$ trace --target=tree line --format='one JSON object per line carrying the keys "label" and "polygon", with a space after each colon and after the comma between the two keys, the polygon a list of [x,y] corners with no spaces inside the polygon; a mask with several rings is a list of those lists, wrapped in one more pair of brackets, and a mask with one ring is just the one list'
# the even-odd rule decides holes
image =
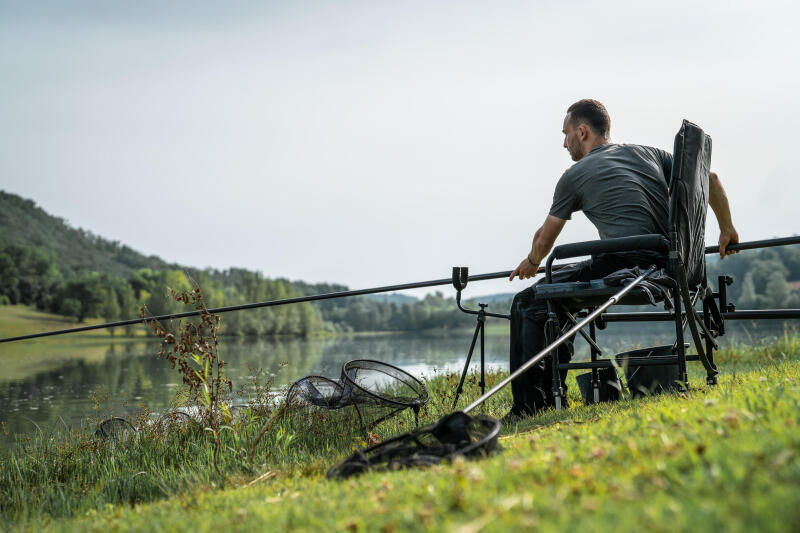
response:
{"label": "tree line", "polygon": [[[170,298],[170,289],[181,290],[189,287],[190,277],[202,288],[208,307],[219,307],[349,290],[346,286],[334,284],[311,284],[299,281],[266,278],[258,273],[238,268],[224,270],[206,269],[161,269],[141,268],[125,278],[102,272],[84,272],[64,274],[55,255],[39,248],[22,244],[0,244],[0,305],[32,305],[39,309],[71,318],[80,323],[89,318],[99,318],[109,322],[138,317],[143,304],[153,316],[187,310]],[[471,320],[456,309],[454,300],[437,293],[407,304],[400,304],[367,297],[345,298],[240,311],[225,314],[222,334],[249,336],[309,336],[322,332],[411,331],[429,329],[449,329],[469,325]],[[129,333],[137,326],[129,326],[123,331]]]}
{"label": "tree line", "polygon": [[[142,268],[126,278],[98,272],[86,272],[70,275],[63,274],[55,257],[43,250],[19,244],[0,245],[0,304],[14,304],[32,305],[39,309],[74,319],[79,323],[89,318],[100,318],[108,322],[138,317],[144,304],[150,313],[157,315],[185,311],[181,304],[171,300],[170,289],[181,290],[190,287],[189,277],[195,280],[203,290],[208,305],[213,307],[300,296],[300,292],[287,281],[267,279],[256,273],[235,269],[223,272],[208,270],[157,270]],[[226,335],[274,335],[307,336],[323,329],[319,313],[307,303],[230,314],[224,321]],[[128,333],[137,326],[128,326]]]}
{"label": "tree line", "polygon": [[[200,285],[210,308],[348,290],[347,286],[327,283],[313,284],[285,279],[271,279],[244,269],[214,270],[141,268],[124,277],[96,271],[64,272],[55,254],[34,246],[0,243],[0,304],[26,304],[82,322],[90,317],[111,321],[138,317],[143,304],[153,315],[184,311],[169,295],[170,289],[180,290],[189,287],[188,275]],[[453,299],[438,292],[404,303],[363,296],[248,310],[225,314],[222,334],[246,336],[309,336],[324,332],[411,331],[471,327],[475,318],[459,312]],[[707,268],[709,278],[715,286],[717,275],[732,274],[736,282],[728,289],[730,300],[740,308],[800,308],[800,246],[788,246],[741,253],[723,260],[709,260]],[[507,312],[510,302],[493,302],[490,309],[496,312]],[[130,326],[122,333],[130,333],[137,326]]]}

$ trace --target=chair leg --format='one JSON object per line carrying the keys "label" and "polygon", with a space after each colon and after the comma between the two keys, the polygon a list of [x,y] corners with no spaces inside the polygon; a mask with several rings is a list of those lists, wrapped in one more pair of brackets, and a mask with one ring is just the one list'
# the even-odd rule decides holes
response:
{"label": "chair leg", "polygon": [[[562,406],[562,399],[563,391],[560,380],[559,366],[558,347],[550,353],[552,364],[552,382],[554,403],[556,410],[561,410]],[[551,309],[548,314],[548,318],[546,326],[546,341],[548,344],[554,341],[557,337],[559,326],[557,316]]]}
{"label": "chair leg", "polygon": [[[715,344],[708,333],[707,333],[705,341],[706,347],[706,355],[712,367],[716,367],[713,357],[714,345]],[[703,321],[706,327],[706,331],[711,332],[711,316],[710,307],[705,298],[703,301]],[[706,381],[708,386],[713,386],[717,384],[717,372],[713,372],[707,369],[707,376]]]}
{"label": "chair leg", "polygon": [[[706,325],[702,323],[697,315],[693,305],[694,303],[690,297],[685,270],[681,266],[678,271],[678,275],[677,279],[679,292],[684,304],[687,322],[692,336],[693,343],[702,363],[709,373],[717,373],[717,369],[707,357],[705,349],[697,327],[698,321],[704,329]],[[710,331],[705,334],[710,337]]]}
{"label": "chair leg", "polygon": [[[596,367],[591,370],[592,374],[592,380],[591,382],[593,394],[593,403],[599,403],[600,399],[600,388],[599,371]],[[596,362],[599,354],[594,345],[590,345],[590,358],[592,362]],[[591,339],[596,342],[596,330],[595,323],[593,320],[589,325]]]}
{"label": "chair leg", "polygon": [[673,294],[673,302],[675,314],[675,322],[677,342],[677,352],[679,364],[679,378],[685,388],[688,390],[689,386],[685,352],[682,310],[681,299],[676,288]]}

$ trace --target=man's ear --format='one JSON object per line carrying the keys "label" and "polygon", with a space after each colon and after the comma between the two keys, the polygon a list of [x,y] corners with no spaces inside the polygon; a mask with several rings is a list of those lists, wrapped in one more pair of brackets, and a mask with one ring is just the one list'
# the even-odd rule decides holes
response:
{"label": "man's ear", "polygon": [[588,137],[589,132],[588,128],[585,124],[582,123],[577,126],[580,141],[585,141]]}

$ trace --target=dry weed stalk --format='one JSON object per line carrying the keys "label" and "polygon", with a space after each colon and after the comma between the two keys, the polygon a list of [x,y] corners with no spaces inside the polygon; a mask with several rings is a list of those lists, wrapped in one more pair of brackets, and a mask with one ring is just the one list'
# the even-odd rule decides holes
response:
{"label": "dry weed stalk", "polygon": [[[186,401],[196,411],[196,418],[203,428],[212,435],[214,443],[214,462],[217,469],[217,454],[221,446],[220,435],[221,428],[231,423],[233,418],[227,401],[232,390],[232,381],[226,377],[224,370],[225,363],[219,356],[218,332],[221,320],[219,316],[209,313],[201,289],[195,281],[189,278],[192,286],[190,291],[182,291],[170,290],[171,297],[176,301],[191,307],[200,313],[196,320],[181,320],[176,324],[172,321],[166,326],[153,318],[146,323],[162,341],[157,355],[170,362],[171,366],[179,371],[186,389]],[[150,314],[144,305],[141,310],[143,320]]]}

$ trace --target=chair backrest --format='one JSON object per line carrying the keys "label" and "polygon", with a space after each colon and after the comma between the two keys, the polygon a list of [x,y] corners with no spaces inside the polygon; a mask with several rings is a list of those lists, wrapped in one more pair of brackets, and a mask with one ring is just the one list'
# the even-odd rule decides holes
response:
{"label": "chair backrest", "polygon": [[670,187],[669,229],[676,237],[676,244],[685,265],[689,286],[698,286],[705,278],[705,226],[709,194],[709,179],[712,139],[698,126],[685,119],[675,139]]}

